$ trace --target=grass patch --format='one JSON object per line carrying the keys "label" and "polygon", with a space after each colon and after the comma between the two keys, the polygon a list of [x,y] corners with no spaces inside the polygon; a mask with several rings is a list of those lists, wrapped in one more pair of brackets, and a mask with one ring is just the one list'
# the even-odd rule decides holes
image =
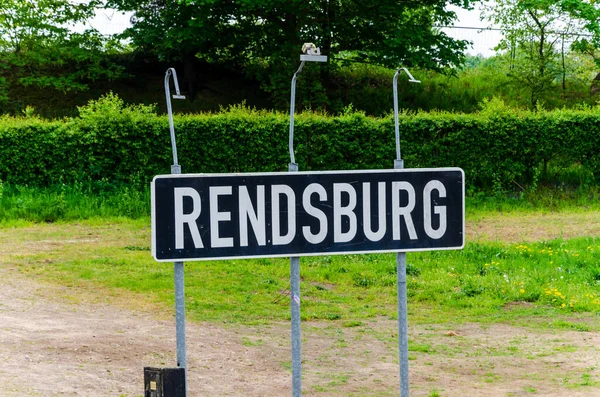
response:
{"label": "grass patch", "polygon": [[150,196],[149,187],[136,188],[126,185],[117,185],[101,182],[77,183],[73,185],[62,184],[44,188],[12,185],[0,182],[0,223],[4,224],[24,221],[41,222],[69,221],[96,218],[126,217],[132,219],[138,219],[142,217],[148,217],[150,213]]}
{"label": "grass patch", "polygon": [[[63,285],[73,285],[139,294],[149,301],[169,306],[173,304],[173,268],[169,263],[156,263],[150,256],[149,190],[98,183],[63,185],[40,189],[0,184],[0,240],[5,242],[4,249],[0,248],[0,262],[16,266],[24,273],[36,275]],[[573,320],[574,313],[600,313],[600,266],[597,260],[600,249],[600,239],[589,237],[570,239],[552,239],[530,243],[509,243],[469,237],[464,250],[410,253],[406,256],[410,322],[442,323],[446,321],[518,322],[527,315],[530,323],[545,327],[593,332],[598,325]],[[186,306],[188,315],[193,319],[253,324],[289,319],[289,260],[284,258],[195,262],[186,263]],[[340,320],[345,327],[359,327],[371,319],[380,317],[397,318],[395,254],[367,254],[308,257],[301,259],[302,320]],[[538,194],[553,195],[566,203],[556,208],[574,217],[599,207],[597,189],[590,186],[582,170],[560,170],[565,186],[546,191],[544,185],[514,197],[503,194],[489,198],[472,192],[467,201],[467,218],[473,223],[502,215],[502,220],[534,219],[542,211],[552,210],[552,201],[543,202]],[[538,209],[534,204],[537,196],[540,200]],[[586,208],[579,206],[585,198]],[[579,179],[579,188],[573,185]]]}
{"label": "grass patch", "polygon": [[[407,259],[413,271],[407,276],[410,322],[442,323],[446,321],[517,322],[524,316],[530,316],[528,322],[546,327],[588,331],[596,329],[596,325],[575,321],[570,318],[580,312],[600,313],[600,269],[597,259],[600,249],[600,239],[590,237],[570,240],[556,240],[527,244],[509,244],[496,242],[468,243],[463,251],[439,251],[408,254]],[[0,228],[0,237],[11,249],[0,257],[0,261],[17,267],[21,272],[36,275],[60,284],[131,292],[170,307],[174,301],[172,264],[156,263],[149,254],[149,219],[129,220],[120,218],[107,221],[97,219],[68,224],[36,224],[26,223]],[[289,259],[265,259],[189,262],[185,265],[187,313],[192,319],[241,323],[256,323],[289,319]],[[341,320],[346,327],[359,326],[370,319],[381,317],[393,318],[397,316],[395,254],[367,254],[308,257],[301,259],[302,319],[307,320]],[[556,317],[551,321],[532,321],[531,316],[541,318]]]}

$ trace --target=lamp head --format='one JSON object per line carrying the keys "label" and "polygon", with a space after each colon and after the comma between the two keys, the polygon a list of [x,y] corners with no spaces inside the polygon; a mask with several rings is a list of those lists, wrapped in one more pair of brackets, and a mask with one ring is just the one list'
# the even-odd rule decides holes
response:
{"label": "lamp head", "polygon": [[320,48],[316,47],[313,43],[303,43],[302,49],[303,55],[300,55],[300,61],[319,62],[327,62],[327,56],[321,55]]}
{"label": "lamp head", "polygon": [[408,81],[412,83],[421,83],[421,81],[414,78],[414,76],[409,72],[407,68],[403,67],[402,70],[404,70],[408,76],[409,78],[409,80]]}

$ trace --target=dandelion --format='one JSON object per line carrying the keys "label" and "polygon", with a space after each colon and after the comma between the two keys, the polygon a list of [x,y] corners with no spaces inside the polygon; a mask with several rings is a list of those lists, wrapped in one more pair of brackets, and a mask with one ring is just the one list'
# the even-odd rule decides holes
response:
{"label": "dandelion", "polygon": [[520,290],[521,295],[522,294],[526,291],[522,288]]}

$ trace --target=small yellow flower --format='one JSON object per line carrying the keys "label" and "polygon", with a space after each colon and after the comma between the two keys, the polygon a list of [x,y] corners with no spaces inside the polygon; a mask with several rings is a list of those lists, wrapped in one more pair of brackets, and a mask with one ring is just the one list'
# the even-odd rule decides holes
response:
{"label": "small yellow flower", "polygon": [[520,293],[522,294],[526,291],[524,289],[520,289]]}

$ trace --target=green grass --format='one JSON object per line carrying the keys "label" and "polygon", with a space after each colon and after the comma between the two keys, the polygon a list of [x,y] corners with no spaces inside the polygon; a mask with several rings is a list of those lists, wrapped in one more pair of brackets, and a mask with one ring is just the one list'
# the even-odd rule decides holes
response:
{"label": "green grass", "polygon": [[80,183],[73,185],[58,185],[44,188],[12,185],[0,182],[0,222],[16,221],[49,222],[79,220],[97,217],[102,218],[122,216],[134,219],[148,216],[150,211],[149,187],[135,188],[129,186],[119,186],[102,182],[86,183]]}
{"label": "green grass", "polygon": [[[115,184],[103,181],[89,182],[81,182],[70,185],[60,184],[47,187],[35,187],[15,185],[4,183],[0,179],[0,223],[25,221],[40,222],[74,221],[83,219],[121,217],[136,219],[150,216],[150,200],[149,181],[140,181],[137,186]],[[472,219],[499,212],[506,213],[517,212],[521,213],[567,211],[576,212],[600,209],[600,189],[594,181],[593,175],[579,164],[564,168],[551,164],[545,177],[541,178],[543,183],[521,189],[515,185],[515,190],[509,191],[485,192],[471,189],[467,192],[466,205],[467,214]]]}
{"label": "green grass", "polygon": [[436,389],[435,388],[429,393],[428,397],[440,397],[440,392]]}
{"label": "green grass", "polygon": [[[147,189],[136,190],[128,187],[97,184],[83,184],[38,189],[0,184],[0,239],[19,252],[0,262],[17,264],[21,272],[35,274],[64,285],[81,285],[136,294],[150,301],[169,306],[173,304],[173,271],[171,263],[155,263],[150,254],[149,195]],[[591,332],[596,326],[559,316],[584,312],[600,313],[600,238],[584,237],[568,240],[559,239],[525,244],[482,241],[471,236],[463,250],[410,253],[406,257],[410,321],[440,323],[451,320],[487,322],[516,321],[524,315],[542,318],[558,317],[543,326]],[[193,319],[242,323],[257,323],[289,319],[289,260],[284,258],[193,262],[186,263],[186,302],[188,315]],[[394,254],[367,254],[306,257],[301,260],[303,320],[340,320],[345,327],[359,327],[371,318],[396,318],[396,263]],[[530,192],[517,199],[505,196],[478,200],[479,195],[467,199],[467,216],[470,221],[497,216],[499,207],[505,216],[533,215],[540,210],[531,207],[531,198],[539,193]],[[579,201],[588,198],[586,211],[599,208],[595,189],[591,187],[567,198],[560,210],[568,214],[581,211]],[[52,250],[36,250],[37,241],[42,245],[52,243]],[[550,194],[561,195],[567,193],[554,189]],[[543,211],[552,211],[541,203]]]}
{"label": "green grass", "polygon": [[[600,265],[597,260],[600,249],[600,239],[588,237],[569,240],[555,240],[530,244],[468,243],[463,251],[438,251],[407,254],[410,271],[408,277],[409,317],[416,322],[472,321],[485,322],[516,321],[525,314],[542,318],[585,312],[600,313]],[[36,239],[52,245],[52,250],[38,253],[24,252],[9,259],[24,273],[35,274],[65,285],[84,285],[92,289],[94,285],[111,290],[130,292],[167,306],[173,305],[173,269],[170,263],[157,263],[150,257],[148,218],[138,220],[88,221],[71,224],[42,225],[26,224],[0,228],[0,238],[10,235],[13,240],[35,243]],[[185,263],[187,313],[193,319],[241,323],[257,323],[289,319],[289,260],[284,258],[195,262]],[[365,321],[379,317],[396,318],[396,264],[394,254],[367,254],[306,257],[301,259],[302,316],[304,320],[340,320],[349,327],[359,326]],[[593,330],[595,326],[558,317],[544,325],[552,328],[585,331]],[[76,245],[64,243],[68,239],[78,242],[78,232],[85,243]],[[85,236],[92,234],[100,241],[86,244]]]}

